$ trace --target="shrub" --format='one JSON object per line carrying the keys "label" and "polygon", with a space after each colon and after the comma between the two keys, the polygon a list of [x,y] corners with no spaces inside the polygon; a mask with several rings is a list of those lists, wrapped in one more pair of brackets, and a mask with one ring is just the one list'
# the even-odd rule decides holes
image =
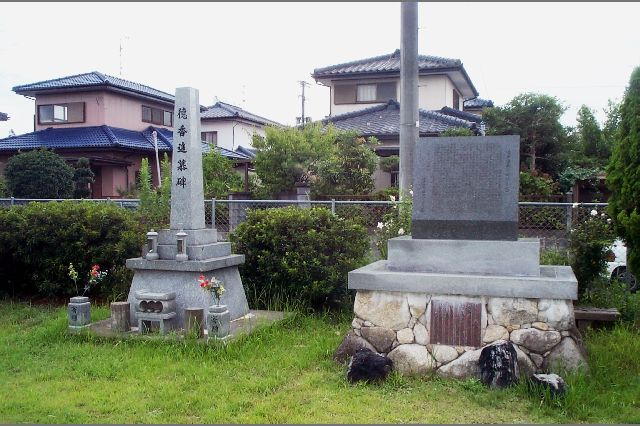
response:
{"label": "shrub", "polygon": [[238,191],[242,190],[242,177],[233,169],[233,162],[225,157],[217,151],[215,147],[211,146],[209,152],[202,158],[203,169],[204,193],[205,199],[215,198],[220,199],[226,198],[230,192]]}
{"label": "shrub", "polygon": [[533,173],[526,171],[521,171],[519,174],[519,191],[520,199],[526,199],[534,196],[538,200],[542,200],[546,197],[548,197],[557,193],[557,184],[553,181],[549,175],[545,174],[540,175],[537,172]]}
{"label": "shrub", "polygon": [[383,217],[383,221],[378,223],[376,229],[376,238],[375,245],[383,259],[387,259],[388,249],[387,245],[388,239],[404,235],[408,235],[411,233],[412,213],[412,190],[409,195],[404,197],[401,202],[396,202],[395,196],[390,196],[390,199],[393,203],[392,207]]}
{"label": "shrub", "polygon": [[580,303],[590,306],[602,308],[617,308],[621,315],[620,319],[624,322],[630,323],[632,325],[640,326],[640,292],[634,293],[630,292],[626,283],[615,280],[611,281],[603,276],[595,279],[589,289],[585,291],[580,300]]}
{"label": "shrub", "polygon": [[610,220],[606,218],[605,213],[601,213],[594,209],[586,219],[578,224],[571,230],[570,241],[570,262],[579,284],[579,291],[581,294],[588,290],[592,283],[606,271],[606,262],[605,255],[608,247],[613,243],[615,236]]}
{"label": "shrub", "polygon": [[10,295],[20,295],[53,297],[74,296],[74,286],[68,275],[68,264],[73,263],[78,271],[88,271],[93,263],[98,263],[103,271],[109,269],[110,273],[93,295],[108,296],[126,291],[131,279],[130,271],[124,269],[125,259],[139,256],[144,237],[137,214],[110,204],[65,201],[46,203],[30,203],[24,206],[16,206],[0,210],[0,292]]}
{"label": "shrub", "polygon": [[370,246],[366,231],[362,226],[333,215],[326,209],[319,208],[301,209],[293,207],[262,210],[248,210],[246,221],[240,224],[230,236],[234,251],[246,255],[241,271],[250,306],[258,309],[267,307],[270,301],[280,298],[294,304],[315,309],[336,307],[347,296],[347,273],[363,264],[365,254]]}
{"label": "shrub", "polygon": [[14,155],[7,162],[5,170],[5,176],[10,193],[17,198],[34,198],[38,199],[49,198],[71,198],[73,191],[73,170],[60,156],[44,148]]}
{"label": "shrub", "polygon": [[139,194],[140,200],[139,211],[143,223],[149,228],[161,229],[168,227],[170,219],[171,173],[171,165],[166,152],[161,163],[162,182],[158,188],[154,188],[152,182],[152,177],[148,159],[144,157],[141,162],[139,185]]}
{"label": "shrub", "polygon": [[78,199],[81,198],[91,198],[91,190],[89,185],[95,183],[95,173],[91,170],[89,161],[87,158],[81,157],[77,162],[75,166],[73,178],[74,186],[74,192],[73,197]]}

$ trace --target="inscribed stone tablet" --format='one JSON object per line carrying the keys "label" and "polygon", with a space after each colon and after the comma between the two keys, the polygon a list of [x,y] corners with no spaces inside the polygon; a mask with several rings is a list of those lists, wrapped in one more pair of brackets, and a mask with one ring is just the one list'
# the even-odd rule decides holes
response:
{"label": "inscribed stone tablet", "polygon": [[519,136],[493,136],[489,137],[454,137],[420,138],[416,146],[414,169],[414,189],[412,219],[412,238],[425,239],[517,240],[518,227],[519,151]]}

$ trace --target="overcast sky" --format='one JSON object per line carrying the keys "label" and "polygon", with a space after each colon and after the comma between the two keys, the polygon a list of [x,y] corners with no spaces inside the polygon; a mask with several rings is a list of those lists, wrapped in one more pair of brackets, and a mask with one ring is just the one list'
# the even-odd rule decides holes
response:
{"label": "overcast sky", "polygon": [[[10,114],[9,122],[0,122],[0,138],[8,135],[11,128],[18,134],[33,131],[34,102],[11,91],[13,86],[97,70],[172,93],[180,85],[199,88],[201,105],[212,105],[217,98],[284,124],[293,124],[300,113],[300,79],[313,84],[307,89],[306,115],[317,121],[329,113],[329,88],[317,85],[309,75],[316,68],[393,52],[400,44],[400,3],[170,3],[1,3],[0,12],[0,111]],[[556,96],[569,108],[562,121],[566,125],[574,125],[577,110],[583,103],[595,110],[601,122],[608,99],[620,100],[633,68],[640,65],[640,31],[636,23],[640,14],[640,3],[425,3],[419,3],[419,53],[460,59],[481,96],[501,106],[522,92],[537,92]]]}

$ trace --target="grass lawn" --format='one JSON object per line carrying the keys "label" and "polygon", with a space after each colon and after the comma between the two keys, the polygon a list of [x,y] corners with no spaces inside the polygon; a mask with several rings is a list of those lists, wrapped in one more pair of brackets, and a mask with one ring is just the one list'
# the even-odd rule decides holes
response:
{"label": "grass lawn", "polygon": [[[349,327],[350,319],[341,320],[296,315],[224,346],[198,344],[191,341],[128,340],[118,341],[66,334],[66,310],[62,308],[33,307],[9,302],[0,303],[0,423],[286,423],[566,423],[579,422],[602,423],[640,423],[640,333],[623,327],[587,335],[591,366],[590,375],[567,376],[570,390],[565,400],[552,400],[529,394],[523,385],[507,390],[495,391],[486,389],[476,380],[457,381],[434,378],[408,378],[393,374],[383,385],[347,384],[345,377],[346,367],[331,362],[331,355]],[[108,308],[93,308],[93,320],[109,317]]]}

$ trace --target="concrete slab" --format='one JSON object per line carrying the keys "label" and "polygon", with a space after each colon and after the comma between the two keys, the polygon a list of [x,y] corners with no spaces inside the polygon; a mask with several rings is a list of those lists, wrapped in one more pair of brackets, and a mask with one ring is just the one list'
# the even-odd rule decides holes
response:
{"label": "concrete slab", "polygon": [[381,260],[352,271],[348,275],[348,288],[358,290],[371,290],[436,294],[527,298],[548,299],[577,299],[577,281],[570,266],[540,266],[540,277],[526,277],[487,275],[449,274],[421,272],[390,271],[388,267],[388,261]]}
{"label": "concrete slab", "polygon": [[463,240],[413,239],[409,236],[391,238],[388,242],[388,269],[394,271],[445,273],[518,276],[540,276],[539,258],[540,248],[539,238],[522,238],[515,241],[483,240]]}
{"label": "concrete slab", "polygon": [[[198,245],[187,245],[186,250],[189,260],[201,260],[221,257],[231,255],[231,243],[227,242],[219,242],[217,243]],[[177,252],[177,244],[158,244],[158,250],[159,258],[169,260],[175,259]]]}
{"label": "concrete slab", "polygon": [[245,258],[244,255],[233,254],[228,256],[224,256],[217,258],[201,260],[189,260],[185,261],[167,260],[147,260],[143,258],[134,258],[125,260],[127,268],[141,270],[177,271],[197,271],[201,272],[228,267],[236,266],[244,263]]}

